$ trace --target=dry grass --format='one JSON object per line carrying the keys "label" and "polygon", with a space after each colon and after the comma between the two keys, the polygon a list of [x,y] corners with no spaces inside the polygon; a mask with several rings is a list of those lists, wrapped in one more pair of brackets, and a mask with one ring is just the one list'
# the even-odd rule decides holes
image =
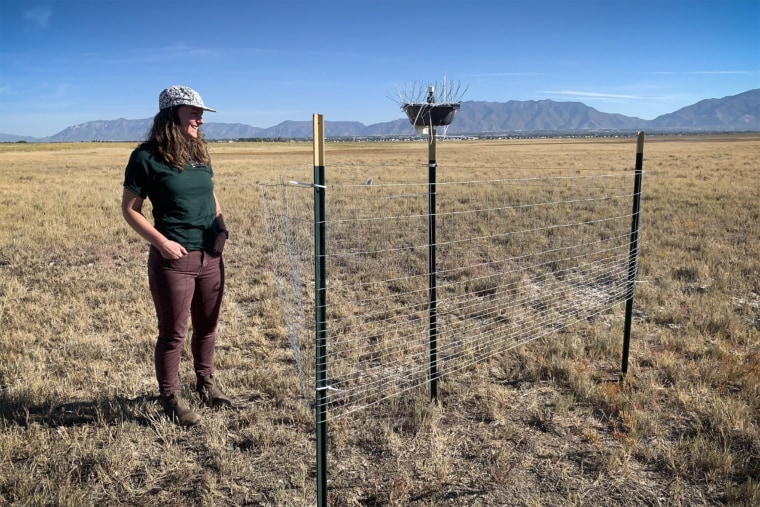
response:
{"label": "dry grass", "polygon": [[[330,424],[330,505],[752,505],[760,503],[760,207],[757,179],[760,165],[760,135],[648,139],[645,147],[642,243],[629,378],[617,384],[622,336],[622,317],[578,325],[551,338],[520,347],[445,380],[440,389],[442,406],[430,406],[423,391],[395,399]],[[297,143],[212,144],[218,191],[232,235],[226,255],[229,279],[216,359],[222,383],[239,407],[231,412],[204,412],[201,426],[182,431],[159,415],[152,361],[155,319],[147,287],[145,244],[124,224],[119,209],[123,171],[131,144],[79,144],[63,145],[0,144],[0,471],[0,505],[314,505],[314,420],[300,402],[298,380],[272,282],[257,183],[281,176],[308,181],[311,177],[311,146]],[[446,167],[483,165],[470,178],[490,179],[487,167],[632,168],[635,142],[622,140],[545,140],[439,143],[439,176],[453,180]],[[400,181],[424,178],[427,151],[422,143],[328,144],[327,165],[340,163],[346,178]],[[383,174],[383,166],[420,167],[419,173]],[[193,374],[186,354],[181,369],[187,397]]]}

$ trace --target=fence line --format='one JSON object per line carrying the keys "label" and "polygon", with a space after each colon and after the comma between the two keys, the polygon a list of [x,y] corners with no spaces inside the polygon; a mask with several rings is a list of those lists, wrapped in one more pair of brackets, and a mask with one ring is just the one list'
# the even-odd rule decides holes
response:
{"label": "fence line", "polygon": [[[483,181],[439,181],[436,188],[437,372],[443,378],[509,349],[556,332],[578,322],[598,318],[631,296],[632,286],[629,282],[630,226],[638,211],[629,209],[634,190],[634,171],[574,171],[574,175],[551,169],[532,177],[516,176]],[[429,382],[427,184],[418,183],[361,184],[336,182],[325,184],[325,235],[327,386],[324,401],[330,418],[341,417]],[[271,243],[275,280],[305,400],[313,407],[315,366],[314,192],[311,186],[282,181],[261,185],[267,235]],[[328,174],[342,174],[340,165],[328,168]],[[473,168],[458,166],[457,174],[465,174]],[[509,173],[509,168],[493,168],[499,174]],[[400,175],[410,170],[398,168]]]}

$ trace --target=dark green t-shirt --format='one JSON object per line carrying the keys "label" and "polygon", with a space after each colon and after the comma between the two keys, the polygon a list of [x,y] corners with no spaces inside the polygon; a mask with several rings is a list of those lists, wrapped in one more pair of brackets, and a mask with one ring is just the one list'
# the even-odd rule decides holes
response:
{"label": "dark green t-shirt", "polygon": [[199,165],[187,165],[182,172],[166,165],[150,150],[142,146],[133,151],[125,170],[124,188],[143,198],[151,201],[155,228],[170,240],[178,242],[188,250],[212,250],[216,236],[216,205],[214,197],[213,172],[211,166]]}

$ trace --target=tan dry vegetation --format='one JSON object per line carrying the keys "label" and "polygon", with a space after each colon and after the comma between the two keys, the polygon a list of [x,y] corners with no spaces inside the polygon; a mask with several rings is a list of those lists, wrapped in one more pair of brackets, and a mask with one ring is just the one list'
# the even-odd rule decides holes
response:
{"label": "tan dry vegetation", "polygon": [[[331,423],[329,431],[329,503],[336,506],[423,505],[752,505],[760,503],[760,197],[757,181],[760,165],[760,135],[646,139],[641,252],[629,377],[619,384],[623,308],[616,319],[589,322],[518,348],[445,379],[441,387],[441,406],[430,406],[423,391],[393,399]],[[211,144],[217,188],[232,235],[226,253],[228,285],[219,335],[217,365],[221,381],[238,406],[234,411],[204,412],[202,425],[188,430],[178,428],[159,415],[152,362],[155,321],[145,271],[147,246],[121,219],[119,207],[123,170],[132,144],[69,144],[65,145],[0,144],[0,432],[0,505],[313,505],[315,500],[314,419],[301,402],[297,376],[270,271],[269,250],[263,230],[258,182],[283,177],[309,182],[312,172],[311,146],[303,143]],[[635,143],[631,140],[516,140],[438,143],[440,179],[495,179],[494,168],[581,170],[586,167],[628,171],[633,168]],[[328,144],[326,175],[348,181],[424,181],[427,152],[425,143]],[[181,373],[186,396],[193,398],[189,354],[184,355]],[[457,165],[467,166],[470,175],[455,174]],[[341,175],[330,174],[330,163],[341,166]]]}

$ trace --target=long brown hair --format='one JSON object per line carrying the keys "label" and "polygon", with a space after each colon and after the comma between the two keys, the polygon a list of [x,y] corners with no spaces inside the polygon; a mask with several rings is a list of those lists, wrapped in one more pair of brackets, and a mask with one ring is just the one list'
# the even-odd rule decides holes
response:
{"label": "long brown hair", "polygon": [[197,139],[188,139],[179,128],[179,119],[177,111],[180,106],[163,109],[154,117],[153,124],[148,136],[148,140],[143,145],[156,152],[166,164],[181,171],[191,163],[210,165],[210,157],[203,133],[199,130]]}

